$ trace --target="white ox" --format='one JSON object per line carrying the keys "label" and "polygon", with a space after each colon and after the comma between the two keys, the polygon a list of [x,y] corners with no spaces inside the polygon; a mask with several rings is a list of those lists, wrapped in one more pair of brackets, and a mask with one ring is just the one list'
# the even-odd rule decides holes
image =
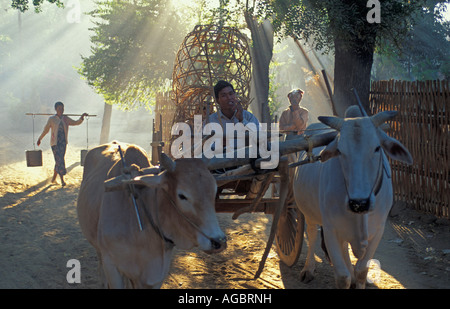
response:
{"label": "white ox", "polygon": [[111,288],[123,288],[130,284],[135,288],[160,288],[168,272],[174,246],[187,250],[197,246],[209,253],[216,253],[226,249],[226,238],[219,227],[215,211],[216,181],[201,159],[182,159],[174,161],[164,155],[161,160],[165,171],[157,175],[149,175],[149,161],[144,151],[136,145],[120,144],[127,165],[134,164],[134,178],[125,182],[136,186],[137,204],[144,230],[140,231],[134,206],[127,187],[110,192],[105,192],[105,181],[116,176],[115,183],[123,184],[122,168],[117,141],[92,149],[86,156],[82,183],[79,194],[77,208],[80,225],[84,235],[97,251],[99,262],[103,269],[107,285]]}
{"label": "white ox", "polygon": [[[406,148],[396,140],[388,136],[378,127],[386,121],[394,117],[397,112],[383,112],[371,117],[355,117],[355,107],[350,107],[345,119],[334,117],[319,117],[320,121],[339,132],[336,138],[328,146],[314,149],[314,155],[321,155],[321,162],[300,166],[295,173],[293,185],[294,194],[297,206],[305,216],[306,221],[309,247],[306,262],[301,274],[301,280],[306,283],[313,279],[315,267],[314,253],[318,232],[318,226],[322,226],[323,236],[327,252],[334,269],[336,285],[339,288],[348,288],[356,283],[356,288],[364,288],[368,271],[368,263],[373,257],[384,231],[385,223],[393,202],[393,194],[389,163],[383,164],[383,150],[393,159],[412,164],[412,157]],[[349,243],[357,260],[355,267],[351,263],[348,250]],[[322,124],[312,124],[314,128],[328,128]],[[305,159],[305,155],[299,159]]]}

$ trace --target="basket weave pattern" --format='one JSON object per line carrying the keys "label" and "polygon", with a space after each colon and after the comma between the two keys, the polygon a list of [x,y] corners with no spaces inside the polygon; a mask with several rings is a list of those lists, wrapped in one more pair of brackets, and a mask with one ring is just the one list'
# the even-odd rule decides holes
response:
{"label": "basket weave pattern", "polygon": [[173,100],[177,106],[173,123],[185,122],[193,126],[194,115],[203,115],[203,119],[209,115],[217,111],[217,105],[214,98],[213,85],[220,80],[226,80],[232,84],[243,107],[247,109],[250,103],[251,59],[247,38],[237,29],[229,27],[221,27],[214,25],[198,25],[187,35],[179,49],[176,57],[173,74]]}

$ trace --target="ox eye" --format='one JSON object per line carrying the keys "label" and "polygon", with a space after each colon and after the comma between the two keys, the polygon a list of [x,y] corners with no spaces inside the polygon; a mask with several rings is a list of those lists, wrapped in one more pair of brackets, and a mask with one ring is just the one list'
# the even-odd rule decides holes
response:
{"label": "ox eye", "polygon": [[178,194],[178,197],[182,200],[187,200],[187,197],[186,196],[182,194]]}

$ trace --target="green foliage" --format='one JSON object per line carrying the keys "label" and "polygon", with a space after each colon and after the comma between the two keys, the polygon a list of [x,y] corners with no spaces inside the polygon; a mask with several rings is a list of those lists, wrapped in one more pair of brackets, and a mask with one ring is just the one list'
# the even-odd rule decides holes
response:
{"label": "green foliage", "polygon": [[[20,11],[23,12],[27,11],[29,8],[29,4],[30,0],[12,0],[12,2],[11,7]],[[42,11],[41,5],[46,1],[44,0],[32,0],[32,3],[34,7],[35,12],[38,13]],[[64,7],[63,1],[59,0],[45,0],[48,2],[56,5],[59,7]]]}
{"label": "green foliage", "polygon": [[289,65],[285,62],[279,62],[277,55],[287,50],[287,45],[279,49],[275,49],[273,52],[275,57],[273,57],[270,63],[269,70],[269,84],[268,103],[271,121],[274,121],[276,115],[281,114],[282,111],[281,108],[283,105],[283,100],[280,100],[277,94],[283,86],[279,82],[277,78],[282,71],[282,68]]}
{"label": "green foliage", "polygon": [[276,67],[279,66],[279,63],[272,61],[270,65],[269,82],[270,80],[269,88],[268,103],[270,115],[271,120],[274,121],[275,117],[280,111],[283,102],[278,98],[276,94],[279,88],[280,88],[280,84],[276,82],[276,77],[277,73],[276,71]]}
{"label": "green foliage", "polygon": [[169,9],[166,0],[146,0],[138,1],[125,0],[121,1],[104,1],[98,2],[98,8],[89,14],[94,18],[95,26],[92,30],[95,34],[90,38],[93,45],[91,49],[92,55],[88,57],[82,57],[83,61],[79,71],[86,79],[89,85],[95,88],[98,93],[102,94],[108,103],[118,105],[125,109],[129,109],[142,105],[149,107],[153,102],[154,94],[166,88],[171,75],[176,52],[185,34],[185,30],[179,16]]}
{"label": "green foliage", "polygon": [[243,28],[245,23],[243,19],[243,3],[238,0],[234,1],[226,0],[219,0],[219,7],[210,9],[209,16],[210,16],[208,20],[203,20],[202,23],[213,23],[217,24],[221,26],[229,26],[239,28]]}
{"label": "green foliage", "polygon": [[415,24],[409,30],[403,41],[403,46],[400,50],[394,46],[385,45],[377,50],[378,54],[374,63],[374,69],[375,75],[372,77],[376,80],[388,79],[392,78],[410,80],[431,80],[446,77],[450,77],[448,66],[450,54],[450,22],[444,21],[442,16],[445,11],[445,6],[435,0],[428,0]]}
{"label": "green foliage", "polygon": [[409,29],[413,21],[413,16],[422,7],[424,0],[415,1],[403,0],[387,0],[381,1],[381,23],[370,24],[367,20],[367,14],[369,10],[366,0],[344,0],[340,1],[330,0],[261,0],[259,13],[272,20],[275,31],[282,37],[292,37],[304,39],[316,49],[330,51],[334,46],[336,39],[347,43],[350,50],[369,50],[380,43],[401,45],[402,39]]}
{"label": "green foliage", "polygon": [[347,43],[348,49],[364,51],[374,46],[377,56],[375,60],[375,79],[387,79],[391,78],[410,79],[436,79],[440,73],[446,76],[450,73],[446,65],[450,56],[450,22],[443,22],[442,13],[446,10],[443,4],[449,1],[437,0],[422,0],[418,1],[400,0],[388,0],[380,1],[381,7],[381,24],[369,24],[366,19],[367,14],[370,9],[366,7],[367,0],[352,1],[348,0],[339,1],[299,0],[262,0],[260,6],[260,14],[266,9],[265,16],[272,19],[275,31],[282,37],[293,37],[305,39],[317,50],[332,51],[336,39]]}

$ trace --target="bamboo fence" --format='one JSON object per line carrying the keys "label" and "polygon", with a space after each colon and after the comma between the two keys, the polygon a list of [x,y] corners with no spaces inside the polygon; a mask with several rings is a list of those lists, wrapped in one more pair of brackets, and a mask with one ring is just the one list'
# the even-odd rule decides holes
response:
{"label": "bamboo fence", "polygon": [[413,165],[409,166],[395,161],[391,161],[395,197],[395,201],[403,201],[417,210],[433,214],[439,217],[450,219],[449,209],[450,205],[450,160],[449,156],[450,138],[449,130],[450,126],[450,90],[449,81],[418,81],[412,82],[391,80],[373,82],[371,88],[370,107],[373,114],[386,110],[396,110],[400,113],[390,124],[392,129],[390,135],[398,140],[408,148],[414,159]]}

